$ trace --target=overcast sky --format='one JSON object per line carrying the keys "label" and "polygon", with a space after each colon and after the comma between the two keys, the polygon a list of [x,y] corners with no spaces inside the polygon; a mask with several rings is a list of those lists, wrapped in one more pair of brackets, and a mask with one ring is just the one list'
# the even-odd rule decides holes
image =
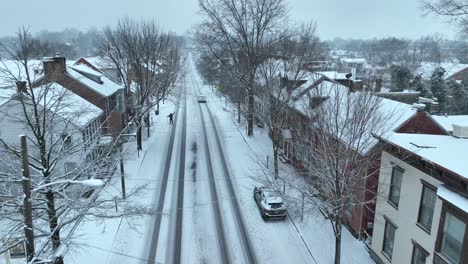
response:
{"label": "overcast sky", "polygon": [[[101,28],[102,26],[115,24],[116,20],[125,15],[137,18],[154,18],[167,30],[174,31],[181,34],[186,33],[199,18],[197,14],[198,8],[198,0],[81,0],[77,1],[57,0],[24,1],[26,0],[9,1],[1,0],[0,31],[0,36],[11,35],[23,24],[30,26],[33,33],[44,29],[51,31],[67,28],[87,29],[91,27]],[[445,23],[439,18],[432,16],[423,17],[422,12],[419,8],[419,0],[286,0],[290,8],[291,19],[295,21],[308,21],[312,19],[318,23],[319,36],[323,39],[328,39],[336,37],[351,38],[367,38],[392,36],[414,38],[435,33],[439,33],[451,39],[455,35],[453,27]]]}

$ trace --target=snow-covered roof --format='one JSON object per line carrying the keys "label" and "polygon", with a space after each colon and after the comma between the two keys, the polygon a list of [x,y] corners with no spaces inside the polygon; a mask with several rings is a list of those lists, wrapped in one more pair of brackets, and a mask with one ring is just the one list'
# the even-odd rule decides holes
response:
{"label": "snow-covered roof", "polygon": [[94,66],[98,69],[104,69],[115,68],[115,65],[110,61],[104,58],[102,58],[98,56],[93,56],[95,57],[83,57],[77,60],[73,65],[78,65],[79,60],[82,59],[86,60],[86,61]]}
{"label": "snow-covered roof", "polygon": [[0,106],[4,104],[10,100],[13,96],[17,94],[17,90],[16,87],[15,87],[9,86],[11,87],[0,87]]}
{"label": "snow-covered roof", "polygon": [[457,125],[468,126],[468,115],[452,115],[444,116],[432,115],[431,117],[445,129],[446,131],[451,132],[453,131],[453,124]]}
{"label": "snow-covered roof", "polygon": [[89,102],[57,83],[50,83],[33,89],[35,95],[39,98],[45,98],[37,101],[45,108],[56,113],[68,121],[71,122],[79,127],[82,127],[94,120],[104,113],[103,111]]}
{"label": "snow-covered roof", "polygon": [[[0,60],[0,87],[16,86],[15,82],[18,80],[26,80],[26,73],[25,68],[19,61],[13,60]],[[41,60],[29,60],[28,63],[28,69],[30,76],[32,82],[41,76],[43,67]]]}
{"label": "snow-covered roof", "polygon": [[365,64],[366,63],[366,59],[364,58],[343,58],[339,59],[343,62],[348,63],[361,63]]}
{"label": "snow-covered roof", "polygon": [[336,80],[347,79],[346,77],[347,73],[340,73],[336,71],[320,71],[315,73],[323,75],[333,80]]}
{"label": "snow-covered roof", "polygon": [[441,198],[454,205],[465,212],[466,213],[468,213],[468,199],[457,193],[452,191],[443,185],[437,188],[437,195]]}
{"label": "snow-covered roof", "polygon": [[[352,103],[350,104],[358,103],[360,95],[364,92],[357,92],[349,93],[349,88],[333,81],[317,77],[324,76],[315,73],[310,75],[310,79],[305,83],[299,87],[292,91],[292,96],[293,100],[289,102],[289,106],[307,116],[314,116],[319,109],[338,102],[341,104]],[[375,109],[376,113],[375,119],[385,119],[377,123],[380,127],[365,130],[366,134],[362,139],[366,144],[362,145],[358,150],[364,154],[371,150],[378,142],[373,133],[384,138],[388,136],[404,122],[414,115],[417,109],[410,105],[387,99],[369,95],[373,97],[378,105]],[[328,98],[317,108],[310,108],[310,102],[311,98],[318,98]],[[342,98],[349,95],[349,100]],[[346,108],[343,104],[343,113]],[[339,140],[347,140],[343,138]]]}
{"label": "snow-covered roof", "polygon": [[468,64],[448,63],[442,63],[424,62],[415,72],[422,75],[423,79],[430,79],[432,75],[436,68],[440,67],[444,68],[446,72],[445,73],[444,78],[448,78],[455,74],[456,73],[465,69],[468,68]]}
{"label": "snow-covered roof", "polygon": [[468,148],[468,139],[457,138],[452,136],[442,135],[410,134],[400,133],[394,133],[387,138],[388,141],[409,151],[414,153],[419,156],[444,168],[468,179],[468,162],[466,162],[466,155]]}
{"label": "snow-covered roof", "polygon": [[429,98],[419,96],[419,103],[434,103],[434,100]]}
{"label": "snow-covered roof", "polygon": [[79,81],[103,96],[107,97],[124,88],[122,86],[110,80],[107,76],[100,72],[96,71],[90,67],[83,64],[68,66],[67,72],[71,77]]}
{"label": "snow-covered roof", "polygon": [[411,90],[406,89],[402,91],[391,91],[391,89],[389,88],[384,88],[386,89],[382,89],[380,93],[379,91],[379,94],[410,94],[420,94],[420,92],[419,91]]}

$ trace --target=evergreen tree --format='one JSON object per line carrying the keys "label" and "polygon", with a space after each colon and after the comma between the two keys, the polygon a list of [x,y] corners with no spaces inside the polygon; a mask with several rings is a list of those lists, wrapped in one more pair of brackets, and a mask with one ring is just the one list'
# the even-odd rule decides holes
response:
{"label": "evergreen tree", "polygon": [[454,101],[453,99],[454,106],[453,108],[454,110],[455,114],[467,114],[468,112],[468,75],[460,84],[453,81],[451,81],[448,85],[449,89],[453,92]]}
{"label": "evergreen tree", "polygon": [[447,89],[446,84],[444,78],[445,71],[446,70],[441,67],[437,67],[439,68],[436,68],[431,77],[430,83],[430,87],[432,94],[437,100],[440,106],[441,111],[446,106],[447,102]]}
{"label": "evergreen tree", "polygon": [[432,96],[431,91],[426,88],[423,81],[422,76],[419,74],[417,74],[410,83],[410,87],[412,90],[419,91],[421,97],[432,98]]}
{"label": "evergreen tree", "polygon": [[411,71],[405,66],[401,65],[392,65],[390,68],[391,75],[392,91],[403,91],[404,89],[409,87],[410,81],[412,77]]}

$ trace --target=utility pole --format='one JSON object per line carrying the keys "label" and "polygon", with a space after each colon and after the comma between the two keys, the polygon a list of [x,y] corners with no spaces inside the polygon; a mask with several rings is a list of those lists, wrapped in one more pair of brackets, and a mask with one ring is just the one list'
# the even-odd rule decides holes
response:
{"label": "utility pole", "polygon": [[[119,148],[120,169],[121,179],[122,195],[123,199],[126,199],[125,181],[124,172],[124,166],[123,155],[122,150],[123,152],[123,147],[122,134],[121,134],[118,140]],[[121,115],[121,125],[122,129],[125,127],[124,122],[124,109],[123,104],[124,106],[123,98],[121,94],[120,93],[117,97],[118,110]]]}
{"label": "utility pole", "polygon": [[27,258],[28,262],[32,260],[34,256],[35,252],[34,240],[33,223],[32,216],[31,193],[31,188],[28,157],[26,138],[26,135],[20,135],[21,149],[22,165],[23,177],[22,182],[24,195],[23,200],[24,228],[26,240],[26,248]]}

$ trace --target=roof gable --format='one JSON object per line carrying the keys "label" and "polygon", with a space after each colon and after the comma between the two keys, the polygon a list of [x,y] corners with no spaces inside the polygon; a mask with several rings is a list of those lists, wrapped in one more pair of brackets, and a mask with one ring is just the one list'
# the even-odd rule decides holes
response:
{"label": "roof gable", "polygon": [[429,115],[424,111],[417,111],[414,115],[400,125],[395,131],[397,133],[411,133],[418,134],[439,135],[449,135],[449,133],[438,123]]}

